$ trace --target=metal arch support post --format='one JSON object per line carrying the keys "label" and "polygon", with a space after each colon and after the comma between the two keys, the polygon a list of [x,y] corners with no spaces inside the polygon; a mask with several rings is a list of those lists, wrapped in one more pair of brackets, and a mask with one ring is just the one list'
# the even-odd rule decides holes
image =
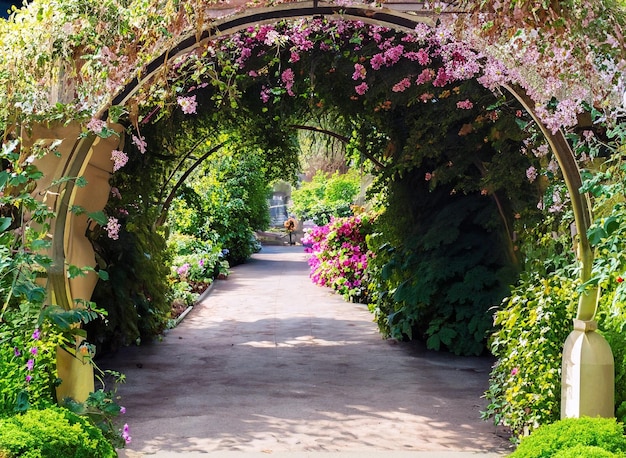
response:
{"label": "metal arch support post", "polygon": [[[592,217],[591,206],[588,196],[580,193],[582,182],[579,169],[573,152],[561,130],[553,134],[539,119],[534,110],[535,104],[520,87],[503,86],[518,100],[531,116],[541,130],[556,158],[561,170],[571,199],[578,241],[578,258],[581,265],[580,279],[583,284],[591,278],[591,274],[594,255],[587,236],[587,231],[591,225]],[[594,288],[582,294],[578,306],[576,319],[584,321],[590,321],[594,319],[598,302],[598,289]]]}
{"label": "metal arch support post", "polygon": [[[583,416],[610,418],[614,416],[614,360],[611,349],[604,337],[596,332],[597,324],[594,319],[598,305],[600,290],[597,286],[582,292],[580,297],[573,331],[569,335],[564,343],[562,359],[561,418],[577,418]],[[504,86],[518,100],[533,118],[541,130],[556,157],[563,174],[572,204],[578,240],[578,259],[581,264],[580,277],[583,284],[591,278],[593,253],[587,237],[587,232],[592,220],[591,206],[587,195],[581,194],[582,181],[575,157],[562,131],[552,133],[538,118],[534,110],[535,104],[521,88]]]}

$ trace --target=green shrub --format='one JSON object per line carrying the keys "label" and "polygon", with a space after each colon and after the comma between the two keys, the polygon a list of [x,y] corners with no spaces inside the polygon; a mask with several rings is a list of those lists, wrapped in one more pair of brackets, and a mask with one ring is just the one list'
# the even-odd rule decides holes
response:
{"label": "green shrub", "polygon": [[608,451],[596,446],[588,446],[579,444],[571,448],[566,449],[559,452],[554,455],[553,454],[553,458],[582,458],[580,457],[589,458],[606,458],[621,457],[621,454],[616,454],[612,452]]}
{"label": "green shrub", "polygon": [[[568,418],[540,427],[531,435],[523,439],[514,453],[509,456],[514,458],[573,457],[593,457],[616,456],[609,454],[602,454],[598,449],[622,456],[626,449],[626,439],[623,424],[618,422],[614,419],[594,418]],[[576,450],[580,450],[582,454],[575,454]]]}
{"label": "green shrub", "polygon": [[[479,195],[450,195],[449,190],[438,189],[429,192],[421,172],[408,174],[389,184],[390,196],[387,210],[377,221],[375,229],[379,234],[368,239],[368,248],[377,255],[368,266],[372,299],[370,309],[375,315],[379,328],[384,335],[399,339],[421,339],[426,341],[428,347],[435,350],[446,349],[457,354],[481,354],[485,349],[489,333],[493,327],[492,309],[500,304],[509,291],[509,284],[515,280],[516,270],[507,258],[501,232],[493,229],[499,218],[491,200]],[[428,198],[417,198],[421,192],[428,192]]]}
{"label": "green shrub", "polygon": [[483,418],[493,418],[496,424],[501,424],[511,429],[515,435],[526,435],[540,425],[558,420],[560,416],[561,364],[563,343],[571,330],[576,286],[569,276],[553,274],[543,279],[537,274],[523,274],[519,283],[505,302],[503,309],[496,313],[496,330],[492,337],[491,350],[498,360],[492,371],[489,390],[484,394],[489,403],[483,414]]}
{"label": "green shrub", "polygon": [[331,175],[319,169],[310,182],[303,182],[300,188],[292,192],[293,206],[289,209],[303,220],[311,219],[317,226],[327,225],[332,217],[345,217],[352,216],[351,208],[360,189],[360,176],[355,170],[341,175],[337,172]]}
{"label": "green shrub", "polygon": [[104,437],[99,429],[91,424],[85,419],[76,415],[65,409],[56,407],[51,407],[44,410],[30,410],[21,415],[0,419],[0,457],[7,458],[19,457],[24,458],[112,458],[118,456],[112,446]]}

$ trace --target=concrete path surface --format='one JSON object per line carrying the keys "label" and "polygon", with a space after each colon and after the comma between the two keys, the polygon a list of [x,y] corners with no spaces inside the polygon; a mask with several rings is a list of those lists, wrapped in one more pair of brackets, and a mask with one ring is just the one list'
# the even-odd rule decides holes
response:
{"label": "concrete path surface", "polygon": [[300,247],[265,247],[246,264],[235,267],[227,280],[219,281],[175,329],[168,332],[162,340],[147,345],[125,348],[101,362],[101,366],[123,372],[128,380],[119,390],[133,440],[120,456],[191,457],[219,456],[232,457],[332,458],[383,457],[396,458],[427,457],[449,458],[465,456],[494,457],[505,456],[511,450],[508,440],[491,425],[478,419],[492,361],[488,358],[463,358],[427,351],[421,345],[382,339],[365,305],[347,303],[327,289],[314,286],[308,278],[307,256]]}

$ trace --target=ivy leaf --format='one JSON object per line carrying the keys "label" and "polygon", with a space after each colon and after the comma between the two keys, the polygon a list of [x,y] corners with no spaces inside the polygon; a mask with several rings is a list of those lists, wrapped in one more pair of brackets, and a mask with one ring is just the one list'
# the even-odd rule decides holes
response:
{"label": "ivy leaf", "polygon": [[106,226],[108,222],[108,219],[106,215],[101,211],[97,211],[99,212],[88,212],[87,214],[89,218],[90,218],[97,223],[102,226]]}
{"label": "ivy leaf", "polygon": [[8,217],[3,217],[1,218],[0,219],[0,232],[4,232],[5,231],[10,227],[12,220],[12,218]]}
{"label": "ivy leaf", "polygon": [[109,279],[109,275],[107,271],[103,270],[98,270],[97,273],[99,278],[104,281],[108,281]]}
{"label": "ivy leaf", "polygon": [[29,395],[27,391],[26,390],[22,390],[17,394],[16,404],[14,408],[15,412],[21,413],[25,412],[30,408]]}
{"label": "ivy leaf", "polygon": [[589,242],[593,246],[598,245],[603,239],[607,237],[607,233],[603,227],[593,227],[588,230],[587,234]]}
{"label": "ivy leaf", "polygon": [[603,227],[606,232],[607,236],[610,236],[615,230],[619,229],[620,225],[620,223],[616,216],[610,216],[605,219]]}

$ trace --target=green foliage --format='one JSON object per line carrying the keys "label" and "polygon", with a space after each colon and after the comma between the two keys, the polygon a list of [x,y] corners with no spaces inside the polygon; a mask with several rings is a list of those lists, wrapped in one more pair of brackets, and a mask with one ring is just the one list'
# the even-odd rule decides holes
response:
{"label": "green foliage", "polygon": [[[105,375],[112,375],[114,378],[115,388],[111,391],[103,388],[90,393],[86,400],[81,403],[69,398],[62,401],[62,406],[75,414],[87,419],[90,423],[98,428],[106,440],[115,448],[123,448],[130,440],[126,425],[121,435],[115,420],[126,411],[119,404],[116,396],[117,390],[117,384],[125,382],[125,376],[115,372],[109,371]],[[105,382],[101,379],[103,386]]]}
{"label": "green foliage", "polygon": [[28,410],[30,408],[38,409],[52,405],[55,401],[55,389],[58,383],[56,368],[56,346],[65,343],[61,333],[46,322],[35,334],[37,313],[36,309],[29,309],[28,304],[23,304],[19,311],[10,311],[5,314],[4,321],[0,330],[0,417]]}
{"label": "green foliage", "polygon": [[459,195],[453,196],[441,189],[427,193],[427,198],[411,199],[410,195],[418,195],[426,186],[421,173],[417,172],[389,184],[388,210],[379,218],[376,237],[370,238],[370,250],[378,254],[371,262],[370,277],[373,300],[370,305],[382,333],[399,339],[413,338],[426,340],[428,347],[438,350],[444,347],[457,354],[480,354],[484,349],[488,332],[493,324],[490,309],[497,305],[508,292],[508,286],[515,277],[515,270],[507,260],[506,253],[500,234],[492,229],[497,213],[488,197]]}
{"label": "green foliage", "polygon": [[43,410],[30,410],[24,414],[0,419],[0,456],[8,458],[18,457],[27,458],[51,458],[64,457],[87,458],[115,458],[117,454],[110,443],[106,440],[99,429],[91,424],[85,419],[72,413],[66,409],[55,407],[50,407]]}
{"label": "green foliage", "polygon": [[181,199],[175,203],[170,213],[173,230],[197,237],[204,240],[213,240],[217,233],[217,239],[213,243],[224,251],[225,259],[232,265],[241,263],[248,259],[252,253],[258,251],[258,245],[253,235],[254,230],[264,230],[269,226],[268,189],[258,153],[250,152],[246,155],[238,155],[226,150],[204,166],[202,173],[195,175],[190,185],[183,188],[180,195]]}
{"label": "green foliage", "polygon": [[148,226],[146,221],[138,219],[126,222],[124,230],[120,231],[119,239],[114,241],[102,234],[93,242],[101,263],[105,264],[110,276],[109,281],[99,281],[93,294],[93,300],[107,312],[107,323],[96,322],[86,327],[88,331],[89,340],[97,346],[99,351],[113,349],[143,340],[149,341],[165,329],[170,311],[170,305],[167,297],[168,291],[167,278],[169,274],[169,260],[165,242],[162,234]]}
{"label": "green foliage", "polygon": [[545,279],[535,273],[524,273],[501,310],[497,312],[495,321],[496,329],[492,337],[491,351],[499,360],[492,370],[489,390],[485,394],[488,404],[483,416],[507,427],[516,435],[526,435],[541,425],[560,419],[561,367],[562,346],[570,331],[575,304],[575,283],[569,276],[553,274]]}
{"label": "green foliage", "polygon": [[300,187],[292,192],[293,206],[289,209],[302,220],[312,220],[316,225],[321,226],[329,223],[332,216],[339,217],[345,217],[353,215],[351,207],[360,190],[360,175],[354,171],[341,175],[337,172],[331,175],[319,170],[313,177],[310,182],[303,182]]}
{"label": "green foliage", "polygon": [[219,237],[218,233],[213,234],[212,240],[201,240],[194,236],[181,233],[174,233],[168,240],[168,249],[171,253],[172,259],[172,264],[170,276],[172,300],[180,300],[187,305],[193,305],[200,294],[212,283],[214,279],[226,277],[229,273],[229,263],[224,258],[223,251],[217,241]]}
{"label": "green foliage", "polygon": [[[592,418],[568,418],[540,427],[528,437],[523,439],[514,453],[509,457],[516,458],[583,457],[625,456],[626,452],[626,439],[623,424],[617,423],[614,419]],[[609,455],[601,451],[610,452]]]}

